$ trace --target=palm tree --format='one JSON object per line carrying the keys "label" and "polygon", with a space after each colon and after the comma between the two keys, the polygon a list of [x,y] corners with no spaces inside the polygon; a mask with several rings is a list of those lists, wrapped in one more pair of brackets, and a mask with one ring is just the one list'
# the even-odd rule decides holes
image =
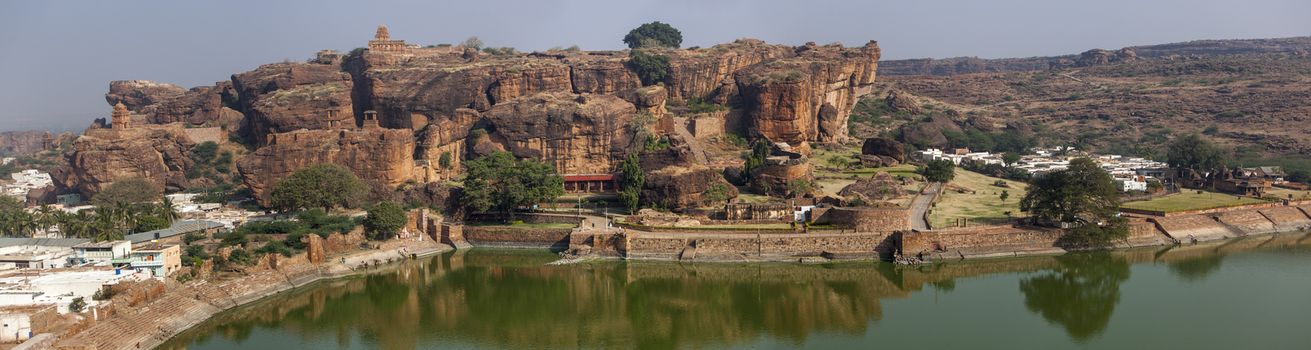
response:
{"label": "palm tree", "polygon": [[91,219],[90,224],[90,230],[93,235],[95,241],[99,242],[103,241],[120,240],[124,238],[123,229],[118,226],[119,222],[116,217],[120,214],[114,213],[113,210],[107,212],[102,212],[98,211]]}
{"label": "palm tree", "polygon": [[61,213],[56,209],[48,205],[42,205],[36,209],[35,214],[36,229],[43,231],[49,231],[50,228],[55,226],[57,222],[56,214]]}
{"label": "palm tree", "polygon": [[90,215],[85,211],[80,211],[75,214],[64,213],[60,215],[59,223],[61,231],[66,238],[91,238],[91,224],[92,220]]}
{"label": "palm tree", "polygon": [[160,205],[155,208],[155,215],[161,218],[165,219],[165,221],[171,225],[175,221],[180,218],[180,213],[176,209],[173,202],[167,197],[165,197]]}

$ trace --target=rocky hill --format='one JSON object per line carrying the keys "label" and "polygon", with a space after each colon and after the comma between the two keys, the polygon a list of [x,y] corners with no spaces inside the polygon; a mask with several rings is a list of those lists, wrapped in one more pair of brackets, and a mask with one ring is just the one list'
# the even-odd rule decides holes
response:
{"label": "rocky hill", "polygon": [[1126,47],[1116,51],[1095,49],[1076,55],[1069,55],[1045,57],[985,59],[974,57],[962,57],[939,59],[919,59],[880,61],[880,73],[885,76],[922,75],[955,75],[960,74],[1014,72],[1066,69],[1146,59],[1193,59],[1226,55],[1283,54],[1306,56],[1311,50],[1311,37],[1294,37],[1292,38],[1232,40],[1204,40],[1156,45]]}
{"label": "rocky hill", "polygon": [[[1244,164],[1270,163],[1306,165],[1306,156],[1311,154],[1311,74],[1311,58],[1299,52],[1172,57],[1144,58],[1114,61],[1082,67],[1013,72],[883,77],[878,92],[859,104],[853,120],[853,134],[860,136],[888,134],[922,147],[971,145],[986,148],[1002,148],[1015,141],[1051,145],[1073,145],[1123,154],[1160,156],[1170,137],[1199,132],[1234,149],[1236,158]],[[1191,52],[1216,53],[1233,52],[1210,46],[1180,44],[1163,46]],[[1247,45],[1241,51],[1246,52],[1261,46]],[[1275,45],[1270,51],[1289,48]],[[1289,41],[1306,42],[1306,37]]]}
{"label": "rocky hill", "polygon": [[830,45],[783,46],[745,39],[704,49],[650,49],[670,62],[665,79],[644,84],[629,63],[629,51],[555,51],[528,53],[477,50],[448,45],[420,46],[394,40],[383,26],[366,47],[345,54],[324,50],[308,61],[267,64],[212,85],[189,89],[148,81],[112,81],[105,101],[125,106],[121,121],[98,121],[66,156],[68,163],[59,173],[61,187],[92,195],[105,184],[125,176],[142,176],[173,189],[186,188],[187,151],[202,136],[230,146],[245,147],[237,163],[243,182],[261,198],[276,180],[304,166],[325,162],[344,165],[379,186],[438,181],[457,175],[460,161],[494,150],[508,150],[517,156],[548,161],[564,173],[611,173],[617,161],[651,137],[671,137],[670,118],[695,107],[730,110],[716,122],[739,127],[738,134],[793,144],[848,141],[846,119],[858,99],[872,91],[881,50],[875,42],[852,48]]}

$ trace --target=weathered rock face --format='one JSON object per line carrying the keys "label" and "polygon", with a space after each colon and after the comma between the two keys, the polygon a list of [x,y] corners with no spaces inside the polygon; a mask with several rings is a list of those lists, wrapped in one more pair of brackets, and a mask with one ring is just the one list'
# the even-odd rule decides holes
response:
{"label": "weathered rock face", "polygon": [[568,61],[570,65],[572,82],[574,92],[581,93],[606,94],[615,94],[633,90],[641,87],[641,81],[632,70],[625,66],[622,55],[607,59],[603,59]]}
{"label": "weathered rock face", "polygon": [[734,74],[738,72],[758,64],[795,55],[791,47],[779,45],[771,45],[759,40],[751,39],[741,39],[731,43],[723,44],[700,50],[675,50],[667,53],[670,57],[670,75],[668,83],[670,98],[679,99],[702,98],[724,103],[733,98],[736,90],[732,85],[734,81]]}
{"label": "weathered rock face", "polygon": [[877,65],[881,52],[876,43],[872,41],[859,49],[846,49],[839,46],[818,47],[811,44],[797,48],[797,56],[767,62],[753,66],[737,73],[735,79],[745,108],[751,134],[773,141],[797,144],[807,141],[829,142],[842,141],[847,137],[846,120],[858,98],[870,92],[875,78]]}
{"label": "weathered rock face", "polygon": [[244,183],[252,190],[260,204],[267,205],[272,186],[296,171],[317,164],[330,163],[347,167],[362,179],[394,188],[412,178],[415,168],[413,158],[415,146],[413,133],[406,129],[387,129],[374,128],[355,130],[303,130],[270,135],[268,144],[243,158],[237,164]]}
{"label": "weathered rock face", "polygon": [[233,109],[236,95],[229,81],[218,82],[213,86],[203,86],[185,90],[175,85],[143,80],[111,81],[109,91],[104,98],[111,105],[122,103],[135,114],[143,116],[145,122],[153,124],[184,123],[196,126],[218,126],[230,132],[236,132],[241,124],[244,117],[241,112]]}
{"label": "weathered rock face", "polygon": [[36,153],[45,149],[47,131],[8,131],[6,132],[0,132],[0,153],[15,154],[23,155]]}
{"label": "weathered rock face", "polygon": [[636,112],[633,105],[615,96],[562,93],[544,93],[498,104],[485,114],[485,118],[489,124],[493,140],[498,140],[511,152],[518,157],[544,160],[554,165],[561,173],[606,173],[613,170],[613,161],[620,158],[631,143],[632,133],[628,126]]}
{"label": "weathered rock face", "polygon": [[233,88],[238,92],[240,108],[246,117],[244,134],[251,137],[259,144],[267,143],[269,134],[287,132],[300,129],[326,129],[349,128],[355,125],[352,100],[353,84],[350,75],[342,71],[338,65],[307,63],[278,63],[261,66],[253,71],[232,75]]}
{"label": "weathered rock face", "polygon": [[880,166],[895,166],[901,163],[905,162],[906,152],[904,145],[894,140],[883,138],[870,138],[865,140],[862,146],[862,162],[868,157],[872,157],[879,160]]}
{"label": "weathered rock face", "polygon": [[473,63],[457,60],[434,58],[430,60],[412,60],[402,64],[376,66],[362,73],[366,85],[361,87],[369,98],[371,108],[378,112],[381,125],[385,127],[422,129],[424,125],[452,117],[457,109],[468,108],[482,112],[488,111],[495,104],[543,92],[571,92],[570,68],[561,62],[527,57],[479,61]]}
{"label": "weathered rock face", "polygon": [[166,190],[174,191],[187,188],[189,183],[184,174],[194,164],[188,154],[195,144],[191,141],[180,126],[151,126],[123,130],[91,129],[73,142],[73,150],[65,155],[67,163],[54,171],[51,176],[58,188],[75,191],[88,199],[116,180],[134,177],[141,177]]}

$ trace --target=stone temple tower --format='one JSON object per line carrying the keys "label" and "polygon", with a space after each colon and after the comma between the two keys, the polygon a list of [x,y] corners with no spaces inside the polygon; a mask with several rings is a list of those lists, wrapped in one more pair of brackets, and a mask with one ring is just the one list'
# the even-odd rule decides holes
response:
{"label": "stone temple tower", "polygon": [[112,114],[111,128],[117,130],[124,130],[130,128],[130,114],[126,106],[119,102],[114,106]]}
{"label": "stone temple tower", "polygon": [[386,25],[380,25],[376,30],[374,39],[368,42],[368,50],[373,53],[404,53],[406,50],[406,43],[402,40],[392,40],[390,37],[389,31]]}

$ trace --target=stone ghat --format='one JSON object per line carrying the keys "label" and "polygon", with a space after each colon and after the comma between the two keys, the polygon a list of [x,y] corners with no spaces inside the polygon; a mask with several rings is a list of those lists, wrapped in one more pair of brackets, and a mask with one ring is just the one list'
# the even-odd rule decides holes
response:
{"label": "stone ghat", "polygon": [[728,261],[786,261],[809,257],[872,259],[878,258],[885,259],[890,258],[896,246],[895,234],[888,233],[810,234],[679,234],[633,233],[627,236],[626,254],[629,259]]}
{"label": "stone ghat", "polygon": [[1210,211],[1206,213],[1164,217],[1150,217],[1146,219],[1155,223],[1160,230],[1174,240],[1179,242],[1208,241],[1249,235],[1296,231],[1311,228],[1311,208],[1304,207],[1263,205],[1255,207],[1246,207],[1224,211]]}
{"label": "stone ghat", "polygon": [[1202,215],[1189,215],[1184,216],[1155,218],[1151,219],[1168,235],[1175,240],[1181,242],[1220,240],[1227,238],[1240,236],[1240,233],[1221,223],[1212,218]]}
{"label": "stone ghat", "polygon": [[1244,235],[1274,233],[1276,230],[1274,223],[1268,218],[1256,210],[1248,210],[1244,211],[1240,211],[1220,213],[1215,216],[1219,222],[1232,227]]}

